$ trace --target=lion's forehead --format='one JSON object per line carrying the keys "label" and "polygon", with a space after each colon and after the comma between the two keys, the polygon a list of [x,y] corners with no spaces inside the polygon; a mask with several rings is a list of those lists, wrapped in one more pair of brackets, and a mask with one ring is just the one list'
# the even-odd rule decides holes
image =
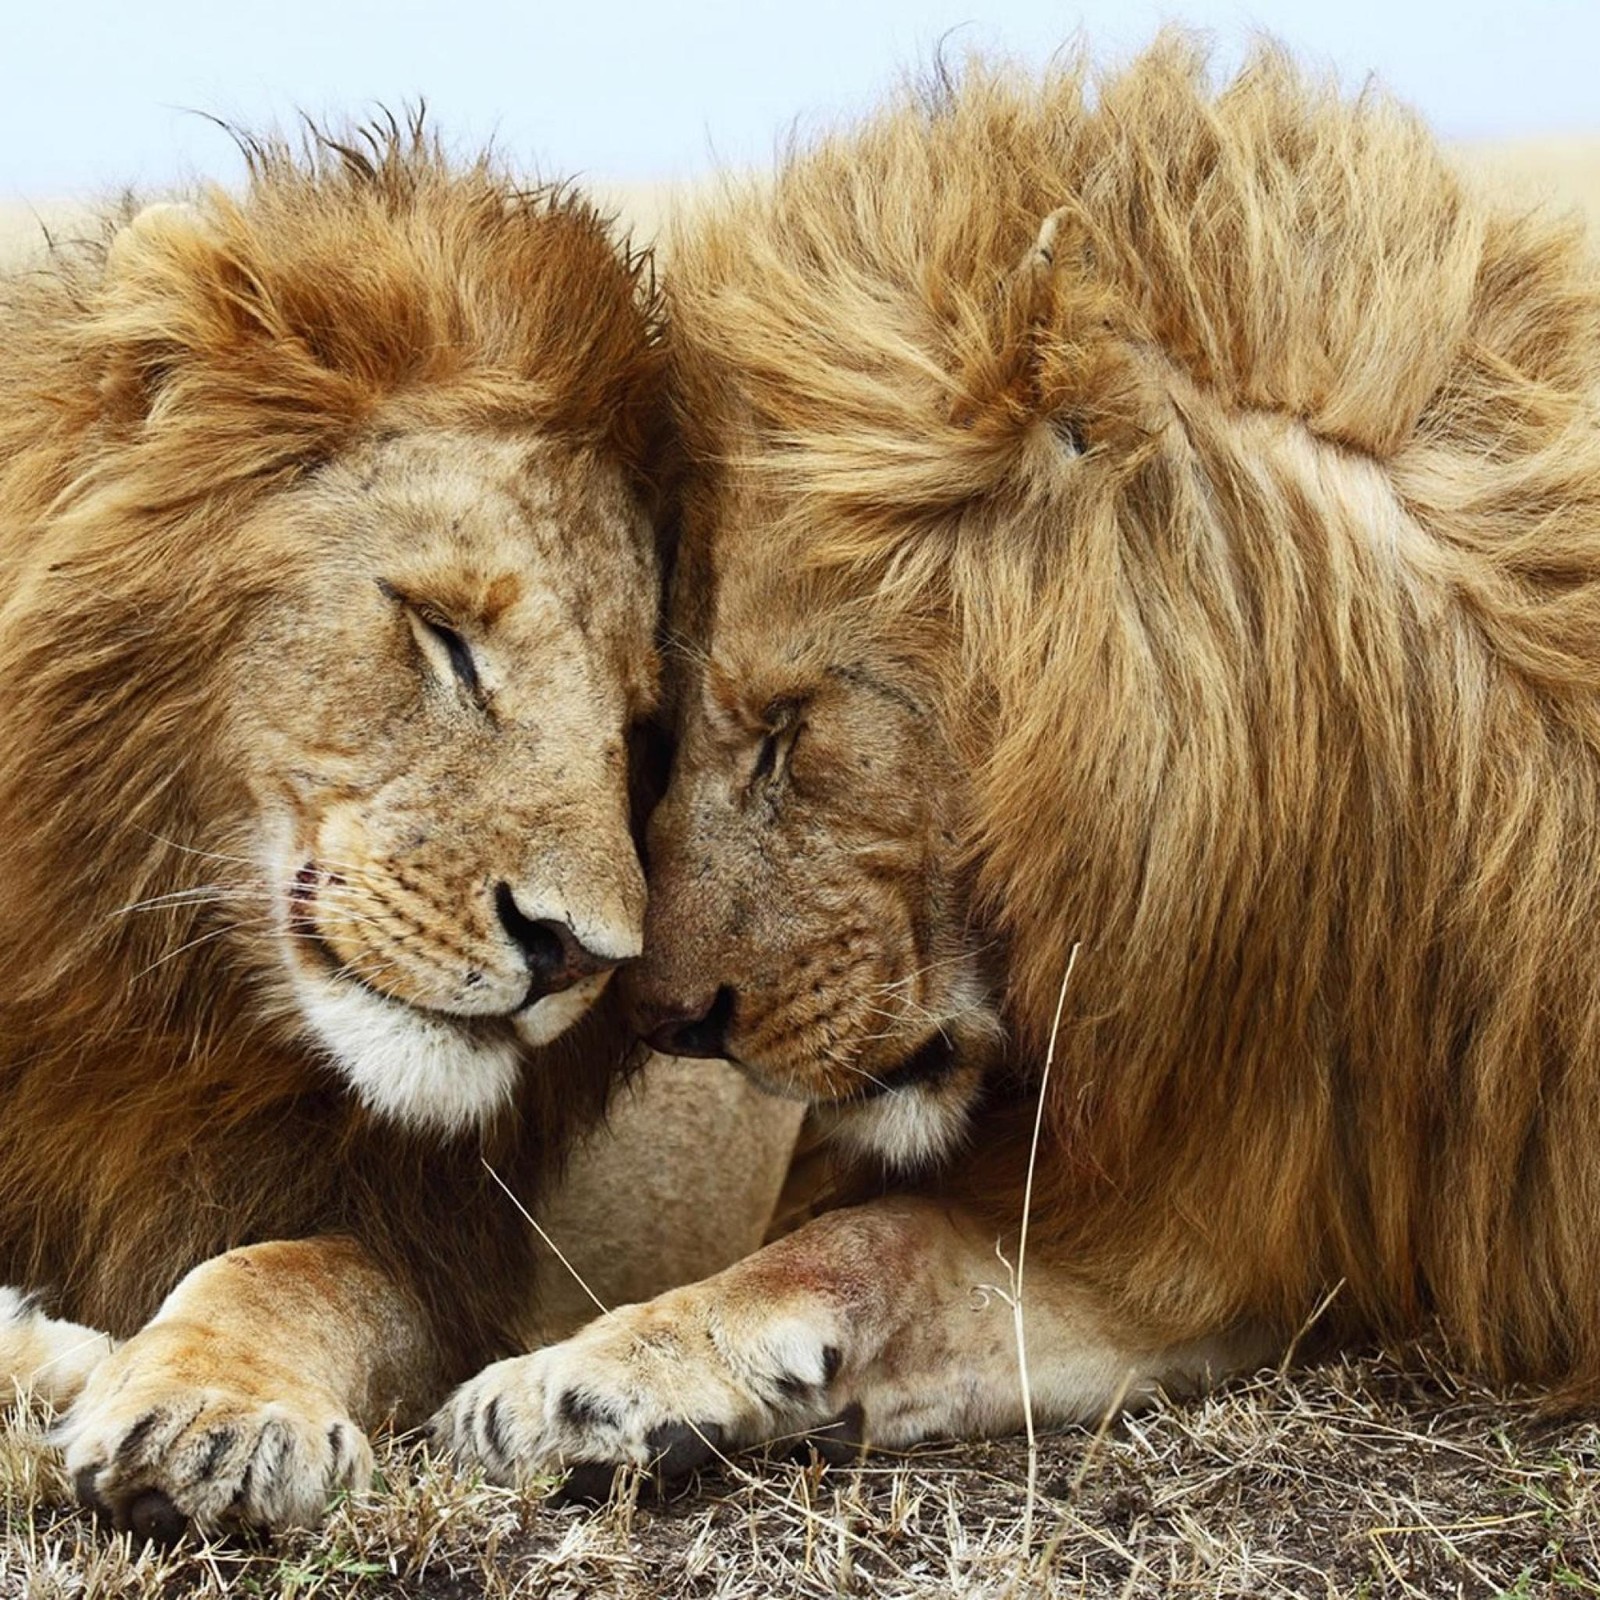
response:
{"label": "lion's forehead", "polygon": [[463,621],[499,629],[529,645],[554,649],[563,632],[575,632],[581,648],[605,657],[648,650],[658,603],[659,578],[651,524],[618,465],[591,452],[566,449],[541,437],[434,433],[378,438],[333,467],[323,481],[329,512],[355,544],[346,554],[367,562],[377,576],[412,576],[429,601]]}
{"label": "lion's forehead", "polygon": [[554,575],[593,574],[596,566],[611,562],[633,567],[649,552],[651,543],[647,524],[618,464],[588,451],[574,451],[534,434],[504,437],[458,433],[413,435],[385,440],[348,463],[360,492],[403,510],[410,520],[446,527],[468,539],[483,538],[526,547]]}

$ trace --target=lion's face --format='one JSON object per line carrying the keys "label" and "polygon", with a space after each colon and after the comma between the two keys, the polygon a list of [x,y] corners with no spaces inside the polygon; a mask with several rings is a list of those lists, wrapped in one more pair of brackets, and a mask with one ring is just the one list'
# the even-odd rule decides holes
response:
{"label": "lion's face", "polygon": [[678,690],[678,743],[669,791],[649,826],[651,894],[644,960],[629,973],[636,1020],[659,1048],[679,1054],[726,1055],[768,1090],[805,1099],[835,1117],[840,1134],[905,1166],[936,1157],[958,1138],[999,1035],[986,977],[986,941],[970,927],[959,865],[958,820],[963,797],[925,661],[875,624],[873,613],[765,559],[748,502],[724,529],[718,514],[685,535],[709,550],[716,590],[697,626],[685,613],[707,604],[706,585],[692,574],[678,584],[678,631],[690,637]]}
{"label": "lion's face", "polygon": [[645,888],[629,825],[628,730],[655,698],[653,633],[658,577],[649,525],[618,470],[589,453],[525,437],[419,431],[356,448],[259,510],[262,540],[286,551],[284,575],[250,611],[232,661],[224,746],[250,791],[234,926],[257,970],[366,1104],[400,1121],[453,1131],[482,1120],[506,1103],[519,1069],[519,1045],[543,1045],[576,1019],[641,943]]}

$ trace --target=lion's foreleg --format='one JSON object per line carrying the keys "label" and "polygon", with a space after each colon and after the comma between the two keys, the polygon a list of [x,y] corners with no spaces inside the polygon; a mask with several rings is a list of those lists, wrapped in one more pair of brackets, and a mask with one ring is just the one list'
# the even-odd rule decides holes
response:
{"label": "lion's foreleg", "polygon": [[434,1423],[447,1443],[501,1478],[587,1463],[692,1465],[716,1451],[828,1428],[891,1448],[926,1438],[998,1435],[1022,1428],[1028,1402],[1038,1425],[1095,1417],[1166,1387],[1192,1388],[1254,1362],[1265,1350],[1262,1341],[1230,1333],[1175,1347],[1153,1347],[1115,1324],[1081,1282],[1048,1261],[1028,1261],[1021,1289],[1022,1338],[1013,1315],[1017,1286],[1000,1241],[956,1208],[924,1200],[889,1200],[825,1216],[713,1277],[601,1318],[561,1345],[495,1365],[459,1390]]}
{"label": "lion's foreleg", "polygon": [[164,1537],[186,1523],[279,1526],[314,1522],[334,1490],[365,1485],[372,1457],[363,1430],[423,1400],[431,1369],[431,1346],[420,1312],[353,1239],[330,1237],[245,1247],[203,1263],[184,1278],[148,1324],[97,1368],[60,1427],[61,1439],[81,1497],[141,1534]]}

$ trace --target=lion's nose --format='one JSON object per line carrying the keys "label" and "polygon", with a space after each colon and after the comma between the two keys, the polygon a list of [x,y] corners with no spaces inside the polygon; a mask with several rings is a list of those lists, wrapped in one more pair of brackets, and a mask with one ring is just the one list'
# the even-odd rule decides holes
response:
{"label": "lion's nose", "polygon": [[661,1053],[685,1057],[726,1058],[728,1054],[727,1033],[735,1010],[735,992],[730,986],[722,985],[710,1001],[692,1002],[686,1005],[657,1008],[655,1016],[642,1018],[641,1032],[653,1049]]}
{"label": "lion's nose", "polygon": [[521,910],[508,883],[498,883],[494,897],[497,914],[503,928],[520,950],[529,970],[530,985],[524,1005],[549,995],[566,989],[581,980],[617,966],[617,959],[598,954],[584,945],[565,922],[551,918],[533,920]]}

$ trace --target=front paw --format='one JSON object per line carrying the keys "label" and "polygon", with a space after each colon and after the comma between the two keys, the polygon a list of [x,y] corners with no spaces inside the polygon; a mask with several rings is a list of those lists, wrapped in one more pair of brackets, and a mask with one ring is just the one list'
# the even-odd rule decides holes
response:
{"label": "front paw", "polygon": [[236,1349],[220,1353],[203,1330],[177,1323],[151,1325],[101,1365],[57,1432],[80,1500],[141,1538],[170,1543],[191,1523],[208,1530],[224,1527],[276,1528],[314,1524],[336,1490],[365,1486],[373,1461],[366,1437],[326,1392],[291,1372]]}
{"label": "front paw", "polygon": [[825,1327],[803,1317],[766,1318],[753,1327],[733,1327],[711,1307],[671,1294],[654,1303],[618,1308],[561,1344],[492,1365],[457,1390],[431,1424],[436,1438],[462,1461],[480,1465],[491,1481],[510,1483],[543,1473],[569,1473],[568,1496],[583,1499],[604,1494],[615,1466],[632,1464],[671,1479],[681,1478],[738,1448],[824,1424],[840,1410],[830,1396],[839,1370],[839,1351]]}

